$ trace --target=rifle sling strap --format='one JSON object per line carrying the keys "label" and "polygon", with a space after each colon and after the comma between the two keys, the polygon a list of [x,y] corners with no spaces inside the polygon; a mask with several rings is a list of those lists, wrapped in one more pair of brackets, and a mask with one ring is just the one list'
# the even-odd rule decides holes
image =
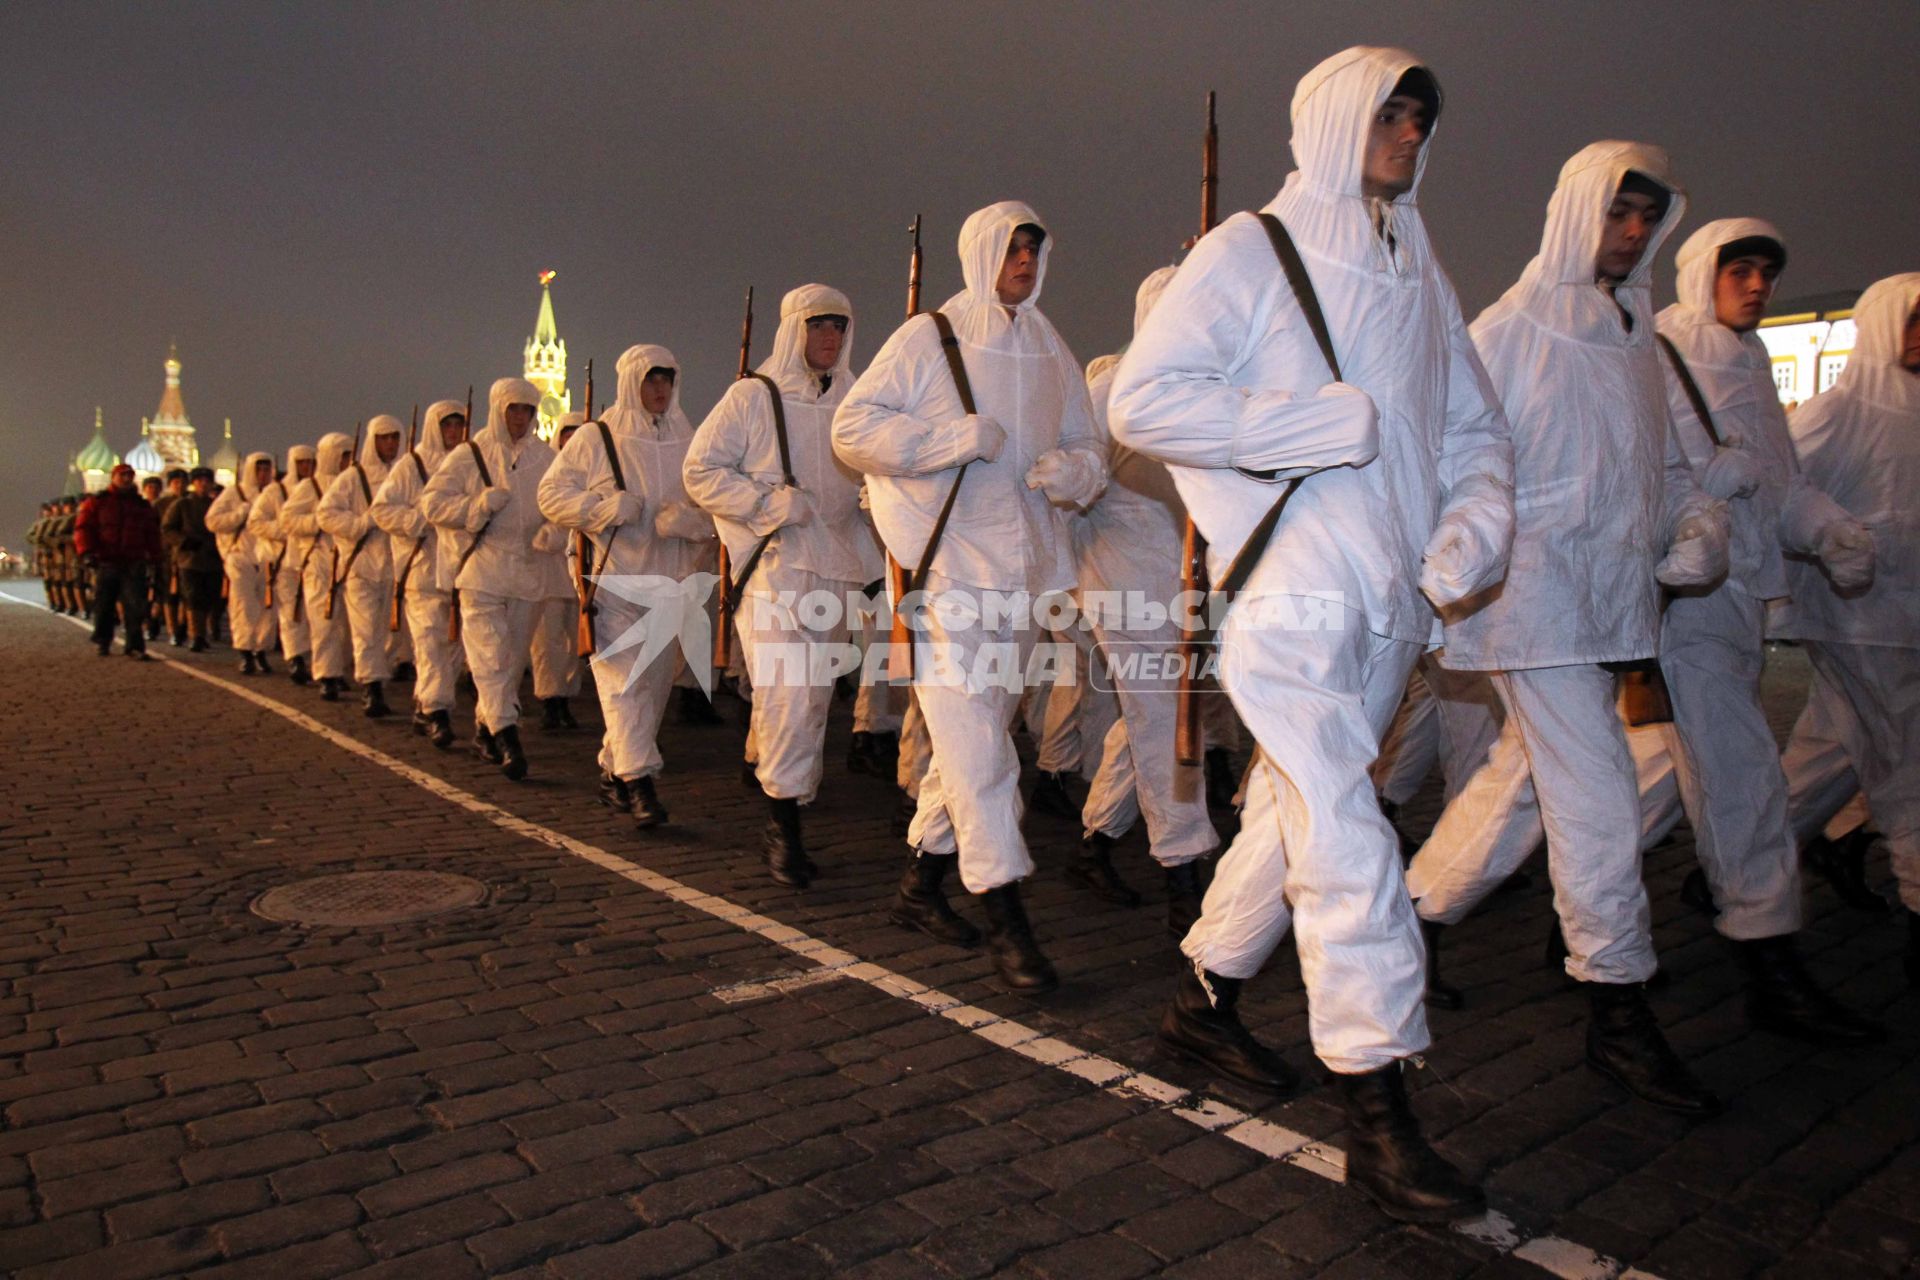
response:
{"label": "rifle sling strap", "polygon": [[[1284,274],[1335,381],[1341,380],[1340,368],[1327,323],[1306,267],[1289,233],[1277,216],[1263,212],[1257,215],[1265,230]],[[1228,603],[1251,577],[1283,514],[1287,504],[1302,482],[1297,480],[1290,483],[1257,524],[1230,564],[1212,595]]]}
{"label": "rifle sling strap", "polygon": [[[950,321],[942,312],[936,310],[929,313],[938,333],[942,352],[947,364],[963,409],[970,416],[978,412],[958,341]],[[948,492],[926,544],[921,560],[910,576],[908,592],[923,590],[935,555],[942,540],[967,469],[967,464],[962,464]]]}
{"label": "rifle sling strap", "polygon": [[[746,376],[760,382],[766,389],[770,400],[774,427],[784,483],[790,486],[796,485],[791,463],[789,443],[782,395],[776,383],[769,376],[753,371]],[[763,537],[747,559],[740,572],[728,586],[728,600],[737,600],[773,538],[778,533],[777,529]]]}
{"label": "rifle sling strap", "polygon": [[1681,385],[1683,391],[1694,413],[1712,444],[1718,449],[1723,443],[1702,393],[1674,343],[1665,335],[1656,334],[1656,340],[1663,349]]}
{"label": "rifle sling strap", "polygon": [[[474,460],[478,474],[484,488],[493,488],[493,482],[482,451],[475,440],[470,439],[466,442]],[[488,524],[483,526],[474,536],[462,553],[456,566],[454,577],[456,581],[477,548],[490,522],[490,517]],[[454,586],[455,597],[457,600],[457,586]]]}
{"label": "rifle sling strap", "polygon": [[[597,594],[597,577],[605,570],[617,530],[617,525],[607,530],[607,544],[600,557],[597,569],[590,573],[584,571],[590,566],[591,538],[585,540],[581,547],[589,553],[589,562],[582,563],[581,608],[590,614],[595,611],[594,599]],[[596,420],[594,424],[598,430],[617,491],[625,492],[627,488],[622,468],[609,427],[604,420]]]}

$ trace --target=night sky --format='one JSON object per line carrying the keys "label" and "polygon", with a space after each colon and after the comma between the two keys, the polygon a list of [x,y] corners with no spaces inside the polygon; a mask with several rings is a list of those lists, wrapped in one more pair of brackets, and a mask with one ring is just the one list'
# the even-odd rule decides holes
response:
{"label": "night sky", "polygon": [[203,455],[230,415],[240,451],[284,446],[387,413],[519,373],[545,267],[559,271],[553,294],[575,386],[595,356],[605,402],[616,356],[634,341],[664,342],[682,360],[686,406],[697,422],[733,375],[743,288],[761,297],[756,360],[768,351],[780,293],[814,279],[845,289],[856,303],[856,369],[903,316],[908,221],[925,213],[929,307],[959,288],[953,241],[965,214],[996,199],[1027,199],[1057,236],[1043,304],[1083,362],[1125,342],[1136,283],[1195,229],[1202,102],[1209,87],[1221,94],[1222,214],[1265,202],[1289,170],[1287,108],[1295,81],[1320,58],[1352,43],[1403,44],[1430,61],[1448,97],[1421,203],[1469,318],[1500,294],[1530,257],[1558,165],[1589,140],[1634,137],[1668,146],[1694,204],[1686,227],[1731,214],[1768,217],[1783,227],[1793,258],[1781,298],[1853,287],[1920,265],[1919,4],[1395,4],[522,4],[0,3],[0,280],[0,544],[18,547],[38,500],[57,491],[101,404],[113,448],[125,454],[158,401],[168,340],[177,339]]}

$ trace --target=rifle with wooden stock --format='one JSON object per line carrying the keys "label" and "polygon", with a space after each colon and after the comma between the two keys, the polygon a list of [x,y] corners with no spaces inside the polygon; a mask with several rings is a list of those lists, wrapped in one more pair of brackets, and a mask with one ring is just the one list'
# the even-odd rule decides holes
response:
{"label": "rifle with wooden stock", "polygon": [[[1198,633],[1186,628],[1178,644],[1179,669],[1176,709],[1176,757],[1179,765],[1201,765],[1205,746],[1201,723],[1198,681],[1202,647]],[[1200,238],[1210,232],[1216,222],[1218,177],[1218,135],[1215,116],[1216,94],[1210,90],[1207,96],[1207,115],[1203,146],[1203,173],[1201,187]],[[1206,544],[1190,514],[1184,520],[1181,583],[1183,600],[1206,599],[1209,588],[1206,565]]]}
{"label": "rifle with wooden stock", "polygon": [[[713,647],[713,667],[716,672],[724,672],[731,664],[731,643],[732,619],[737,603],[733,598],[731,563],[724,539],[721,539],[718,554],[718,589],[720,594]],[[749,377],[753,314],[753,289],[750,285],[746,293],[736,380]]]}
{"label": "rifle with wooden stock", "polygon": [[[416,540],[404,566],[396,576],[390,614],[390,632],[398,632],[402,628],[404,616],[404,598],[406,582],[426,540],[424,535]],[[416,401],[413,407],[409,433],[407,454],[414,464],[423,485],[427,478],[424,462],[418,455],[417,446],[419,435],[419,407]]]}
{"label": "rifle with wooden stock", "polygon": [[[888,548],[885,560],[888,593],[891,603],[887,677],[894,681],[910,681],[913,673],[912,633],[903,604],[909,585],[907,570]],[[910,320],[919,313],[923,265],[921,237],[922,215],[917,213],[909,229],[912,241],[905,318]]]}
{"label": "rifle with wooden stock", "polygon": [[[593,557],[593,543],[585,530],[576,530],[574,536],[574,584],[580,605],[577,621],[576,650],[578,658],[591,659],[597,650],[594,622],[597,612],[596,596],[598,572],[589,570]],[[590,359],[587,365],[584,408],[586,423],[594,423],[594,362]],[[608,553],[618,526],[608,530]],[[618,464],[609,448],[609,460],[617,468]],[[606,558],[602,556],[599,569],[604,570]]]}
{"label": "rifle with wooden stock", "polygon": [[[266,580],[264,584],[264,606],[268,609],[274,608],[276,600],[275,583],[282,567],[289,545],[289,541],[283,538],[281,554],[273,559],[267,567]],[[282,501],[281,508],[283,512],[286,501],[290,497],[282,476],[274,482],[280,491]]]}
{"label": "rifle with wooden stock", "polygon": [[[459,575],[472,556],[491,521],[490,515],[488,521],[477,531],[457,562],[453,583],[450,584],[450,602],[448,632],[449,642],[459,643],[462,635],[462,611],[461,592],[457,582]],[[472,405],[473,391],[470,383],[466,397],[465,420],[467,424],[467,444],[475,462],[484,489],[493,487],[482,453],[475,442],[472,426]]]}
{"label": "rifle with wooden stock", "polygon": [[[352,547],[345,568],[341,566],[337,543],[332,543],[332,564],[329,570],[329,588],[323,612],[324,620],[333,620],[338,591],[367,537],[364,533]],[[364,489],[367,483],[364,471],[360,466],[359,459],[365,420],[357,421],[353,444],[351,466],[357,471]],[[371,497],[369,489],[368,498],[370,505]]]}

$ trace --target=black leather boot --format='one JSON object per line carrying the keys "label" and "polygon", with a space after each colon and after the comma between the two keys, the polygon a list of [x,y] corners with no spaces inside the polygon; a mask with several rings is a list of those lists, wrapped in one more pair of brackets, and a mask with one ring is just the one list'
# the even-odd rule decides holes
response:
{"label": "black leather boot", "polygon": [[1370,1072],[1334,1075],[1347,1120],[1347,1182],[1373,1200],[1388,1216],[1407,1222],[1440,1222],[1475,1217],[1486,1211],[1483,1191],[1428,1145],[1408,1101],[1400,1062]]}
{"label": "black leather boot", "polygon": [[890,833],[896,836],[905,837],[908,833],[912,822],[917,812],[917,799],[904,791],[901,791],[890,822]]}
{"label": "black leather boot", "polygon": [[1230,750],[1223,747],[1214,747],[1203,752],[1206,796],[1208,805],[1218,808],[1232,808],[1234,797],[1238,790],[1239,778],[1233,766]]}
{"label": "black leather boot", "polygon": [[1821,1046],[1842,1046],[1878,1043],[1885,1039],[1884,1027],[1852,1013],[1813,983],[1802,964],[1793,935],[1785,934],[1768,938],[1737,941],[1733,944],[1748,978],[1747,1009],[1750,1020],[1759,1028]]}
{"label": "black leather boot", "polygon": [[580,727],[571,709],[570,700],[563,696],[556,699],[558,717],[563,730],[576,730]]}
{"label": "black leather boot", "polygon": [[1209,859],[1201,858],[1165,869],[1168,932],[1177,940],[1183,939],[1200,917],[1208,879]]}
{"label": "black leather boot", "polygon": [[1244,981],[1204,972],[1183,954],[1174,998],[1164,1010],[1158,1033],[1159,1044],[1177,1056],[1205,1066],[1222,1075],[1256,1089],[1277,1095],[1291,1094],[1299,1085],[1299,1075],[1275,1052],[1257,1041],[1237,1016],[1236,1008]]}
{"label": "black leather boot", "polygon": [[724,722],[706,695],[699,688],[680,688],[677,695],[677,713],[679,722],[684,725],[705,726],[719,725]]}
{"label": "black leather boot", "polygon": [[412,714],[410,725],[411,731],[417,736],[428,736],[433,728],[433,721],[431,715],[422,708],[416,707]]}
{"label": "black leather boot", "polygon": [[873,776],[881,776],[872,733],[864,731],[855,731],[851,736],[846,761],[848,772]]}
{"label": "black leather boot", "polygon": [[1591,1011],[1587,1039],[1586,1060],[1590,1067],[1646,1101],[1680,1114],[1698,1117],[1716,1116],[1721,1109],[1720,1101],[1697,1080],[1667,1042],[1639,984],[1581,983],[1588,993]]}
{"label": "black leather boot", "polygon": [[330,702],[337,702],[343,691],[345,682],[341,678],[327,677],[321,679],[321,696],[323,700]]}
{"label": "black leather boot", "polygon": [[1080,808],[1073,800],[1065,784],[1067,773],[1041,771],[1029,795],[1029,808],[1061,819],[1078,819]]}
{"label": "black leather boot", "polygon": [[599,777],[598,789],[600,802],[615,812],[630,813],[633,806],[633,799],[628,784],[623,780],[606,771],[602,771]]}
{"label": "black leather boot", "polygon": [[496,766],[503,762],[504,756],[496,736],[483,723],[476,721],[475,734],[473,742],[476,749],[483,759]]}
{"label": "black leather boot", "polygon": [[1463,998],[1458,989],[1448,984],[1442,979],[1440,965],[1441,940],[1445,927],[1442,923],[1421,920],[1421,931],[1426,953],[1426,979],[1425,998],[1428,1006],[1455,1011],[1463,1006]]}
{"label": "black leather boot", "polygon": [[669,820],[668,812],[658,798],[652,777],[643,777],[627,783],[632,800],[631,811],[636,828],[649,828],[664,824]]}
{"label": "black leather boot", "polygon": [[1037,945],[1020,896],[1018,882],[1011,882],[980,894],[988,920],[987,941],[990,956],[1000,980],[1012,992],[1023,995],[1041,995],[1058,987],[1057,973]]}
{"label": "black leather boot", "polygon": [[743,787],[755,791],[762,791],[757,775],[757,765],[754,761],[742,760],[740,779]]}
{"label": "black leather boot", "polygon": [[435,747],[444,750],[452,744],[455,735],[451,723],[450,711],[445,710],[430,712],[432,727],[429,733],[429,739]]}
{"label": "black leather boot", "polygon": [[384,697],[383,683],[376,680],[366,683],[363,703],[364,713],[368,718],[383,718],[391,715],[391,710]]}
{"label": "black leather boot", "polygon": [[1805,859],[1827,882],[1843,903],[1852,908],[1879,914],[1888,911],[1886,900],[1866,885],[1864,877],[1864,858],[1873,841],[1872,835],[1864,828],[1859,828],[1835,842],[1819,836],[1809,843],[1805,851]]}
{"label": "black leather boot", "polygon": [[953,910],[944,892],[943,881],[956,860],[954,855],[923,854],[910,849],[908,865],[898,885],[890,917],[896,924],[921,931],[943,942],[968,947],[977,945],[981,939],[980,931]]}
{"label": "black leather boot", "polygon": [[243,676],[252,676],[258,674],[258,669],[253,651],[243,651],[241,663],[237,673]]}
{"label": "black leather boot", "polygon": [[1123,881],[1111,861],[1111,851],[1115,843],[1113,838],[1101,832],[1092,832],[1084,836],[1065,872],[1067,877],[1107,901],[1123,907],[1132,908],[1140,905],[1141,896]]}
{"label": "black leather boot", "polygon": [[516,724],[503,727],[495,736],[503,757],[501,768],[503,775],[510,780],[519,781],[526,776],[528,765]]}
{"label": "black leather boot", "polygon": [[772,817],[763,835],[763,850],[768,871],[775,882],[789,888],[802,889],[809,887],[815,868],[804,850],[798,800],[791,798],[770,798]]}
{"label": "black leather boot", "polygon": [[1681,900],[1696,912],[1709,917],[1717,916],[1718,909],[1713,897],[1709,883],[1703,869],[1696,866],[1684,879],[1680,893]]}
{"label": "black leather boot", "polygon": [[545,732],[557,731],[563,727],[560,718],[557,704],[565,700],[556,698],[546,698],[542,700],[542,716],[541,729]]}
{"label": "black leather boot", "polygon": [[289,660],[288,674],[292,684],[303,687],[309,684],[311,680],[309,663],[306,655],[296,655]]}
{"label": "black leather boot", "polygon": [[899,746],[897,733],[889,732],[876,732],[871,735],[873,750],[878,767],[875,775],[890,781],[896,777],[898,765]]}
{"label": "black leather boot", "polygon": [[402,662],[397,664],[391,678],[394,683],[414,683],[418,677],[414,664],[410,662]]}

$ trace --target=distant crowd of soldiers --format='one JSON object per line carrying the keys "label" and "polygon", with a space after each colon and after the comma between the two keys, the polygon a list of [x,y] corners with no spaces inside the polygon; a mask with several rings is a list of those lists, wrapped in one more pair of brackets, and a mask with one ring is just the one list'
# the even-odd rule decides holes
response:
{"label": "distant crowd of soldiers", "polygon": [[[124,602],[116,612],[127,633],[127,651],[135,656],[145,651],[140,639],[157,640],[166,631],[173,645],[203,652],[226,637],[226,619],[219,605],[223,577],[219,560],[204,529],[204,511],[223,490],[211,468],[172,468],[162,476],[149,476],[137,484],[138,494],[153,511],[161,531],[160,554],[143,581],[140,597],[144,604],[138,619],[128,617]],[[96,612],[96,582],[102,567],[99,554],[83,554],[77,534],[84,497],[68,494],[44,502],[28,531],[33,573],[42,580],[50,608],[58,614],[91,618]],[[195,512],[184,508],[176,518],[172,508],[193,496],[200,522],[186,519]],[[123,464],[115,470],[130,477],[133,469]]]}

